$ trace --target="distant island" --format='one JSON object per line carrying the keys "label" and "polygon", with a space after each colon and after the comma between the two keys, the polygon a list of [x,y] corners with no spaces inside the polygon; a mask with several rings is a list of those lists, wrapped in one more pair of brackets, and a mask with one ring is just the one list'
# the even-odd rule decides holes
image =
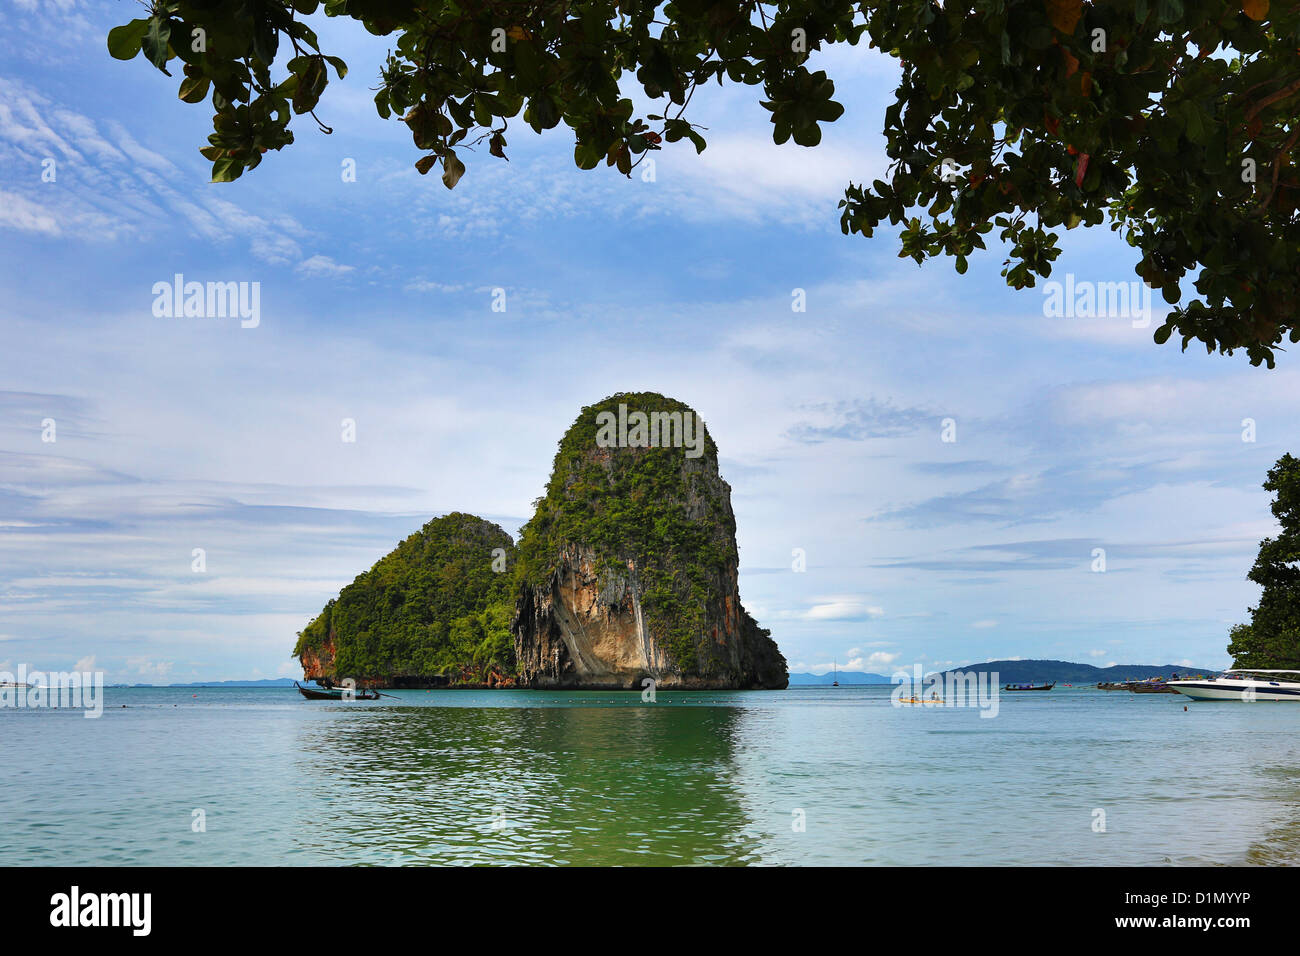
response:
{"label": "distant island", "polygon": [[1044,682],[1075,683],[1119,682],[1144,679],[1158,676],[1169,680],[1173,675],[1204,674],[1217,674],[1222,668],[1188,666],[1175,664],[1155,665],[1124,664],[1100,668],[1092,665],[1055,660],[997,660],[948,669],[944,672],[997,672],[1001,682],[1024,683]]}
{"label": "distant island", "polygon": [[195,688],[210,687],[245,687],[249,688],[270,687],[292,687],[295,682],[290,678],[275,678],[273,679],[225,680],[217,681],[199,681],[184,683],[176,683],[162,686]]}
{"label": "distant island", "polygon": [[[997,672],[1000,682],[1025,683],[1059,682],[1083,684],[1137,680],[1158,676],[1168,679],[1175,675],[1219,673],[1220,668],[1194,667],[1173,664],[1159,665],[1124,664],[1100,668],[1092,665],[1055,660],[1036,659],[1032,660],[998,660],[968,665],[942,672]],[[792,673],[789,680],[790,686],[831,686],[833,680],[838,680],[839,686],[893,684],[891,676],[872,673],[839,671],[837,678],[834,674]]]}
{"label": "distant island", "polygon": [[836,679],[841,686],[850,685],[865,685],[892,684],[890,676],[872,673],[849,671],[839,671],[837,677],[830,672],[821,675],[806,672],[789,674],[789,686],[830,686]]}
{"label": "distant island", "polygon": [[293,687],[294,680],[290,678],[275,678],[273,679],[223,680],[200,681],[168,684],[139,683],[123,684],[111,684],[106,686],[118,688],[154,688],[163,687],[186,688],[211,688],[222,687],[245,688],[266,688]]}

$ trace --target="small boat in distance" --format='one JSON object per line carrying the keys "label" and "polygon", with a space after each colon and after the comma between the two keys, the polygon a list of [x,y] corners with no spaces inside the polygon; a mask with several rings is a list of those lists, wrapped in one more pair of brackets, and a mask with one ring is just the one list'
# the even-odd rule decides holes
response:
{"label": "small boat in distance", "polygon": [[833,663],[833,681],[831,686],[835,687],[839,686],[837,678],[837,661]]}
{"label": "small boat in distance", "polygon": [[1174,693],[1176,692],[1171,683],[1159,677],[1155,677],[1144,681],[1138,681],[1130,682],[1128,689],[1135,693]]}
{"label": "small boat in distance", "polygon": [[[1281,701],[1291,701],[1300,700],[1300,670],[1270,670],[1232,669],[1223,672],[1217,677],[1168,681],[1168,686],[1177,692],[1196,700]],[[1292,675],[1291,679],[1276,678],[1272,675]]]}
{"label": "small boat in distance", "polygon": [[368,691],[364,689],[353,690],[348,697],[344,696],[347,691],[343,688],[336,687],[314,688],[301,687],[295,680],[294,685],[303,696],[310,700],[377,700],[382,695],[377,691]]}
{"label": "small boat in distance", "polygon": [[1004,686],[1004,691],[1048,691],[1052,690],[1056,682],[1052,682],[1043,684],[1021,683],[1009,683]]}

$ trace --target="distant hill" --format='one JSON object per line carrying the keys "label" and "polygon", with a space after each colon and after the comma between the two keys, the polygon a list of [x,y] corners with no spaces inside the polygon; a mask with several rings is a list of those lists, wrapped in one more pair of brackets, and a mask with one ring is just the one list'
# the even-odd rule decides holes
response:
{"label": "distant hill", "polygon": [[293,679],[287,678],[278,678],[276,679],[245,680],[204,681],[166,685],[135,685],[142,686],[201,687],[291,687],[294,683]]}
{"label": "distant hill", "polygon": [[830,686],[833,680],[838,680],[840,685],[883,684],[891,684],[890,678],[880,674],[860,672],[840,671],[837,677],[830,672],[820,675],[809,673],[790,673],[789,678],[789,686]]}
{"label": "distant hill", "polygon": [[949,669],[955,671],[998,672],[1000,682],[1035,682],[1056,681],[1064,683],[1089,683],[1140,680],[1155,676],[1169,678],[1176,673],[1180,675],[1218,673],[1218,669],[1205,667],[1188,667],[1174,664],[1158,665],[1117,665],[1101,668],[1086,664],[1054,660],[998,660]]}

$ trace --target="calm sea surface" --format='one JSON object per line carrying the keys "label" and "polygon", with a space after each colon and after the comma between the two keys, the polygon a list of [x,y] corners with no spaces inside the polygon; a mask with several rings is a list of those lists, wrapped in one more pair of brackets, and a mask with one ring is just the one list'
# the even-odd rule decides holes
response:
{"label": "calm sea surface", "polygon": [[[0,748],[6,772],[0,794],[0,849],[11,863],[127,865],[536,863],[541,864],[1300,864],[1300,704],[1191,703],[1179,696],[1058,688],[1050,693],[1002,694],[997,718],[981,718],[977,709],[890,706],[890,688],[818,688],[746,693],[660,693],[655,704],[643,704],[638,693],[409,691],[378,703],[308,702],[291,689],[107,689],[105,714],[91,721],[72,711],[0,710]],[[206,832],[193,832],[194,810],[201,810]]]}

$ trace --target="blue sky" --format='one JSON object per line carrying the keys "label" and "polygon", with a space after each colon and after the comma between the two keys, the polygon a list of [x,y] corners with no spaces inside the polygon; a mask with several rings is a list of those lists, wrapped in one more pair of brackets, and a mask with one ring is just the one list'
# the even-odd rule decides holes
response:
{"label": "blue sky", "polygon": [[[0,10],[0,668],[96,666],[112,680],[160,682],[301,674],[289,656],[297,632],[337,590],[431,516],[456,509],[481,514],[515,533],[545,485],[556,443],[582,406],[619,390],[659,390],[693,405],[719,446],[739,525],[742,600],[781,645],[793,670],[932,668],[1006,657],[1227,666],[1226,633],[1258,595],[1246,577],[1259,540],[1274,528],[1261,482],[1275,458],[1296,447],[1300,387],[1289,355],[1270,372],[1233,358],[1157,346],[1127,318],[1047,318],[1042,290],[1008,290],[994,248],[958,277],[949,263],[898,260],[896,233],[842,237],[836,207],[848,180],[868,181],[884,171],[881,119],[895,68],[863,47],[820,56],[848,110],[815,150],[774,146],[755,90],[707,88],[691,106],[711,142],[703,156],[681,143],[658,154],[654,181],[572,168],[572,136],[561,128],[541,138],[513,122],[507,163],[477,152],[454,193],[411,167],[418,154],[401,124],[377,118],[370,97],[386,41],[317,17],[322,44],[353,68],[317,109],[333,135],[295,119],[297,142],[233,185],[211,185],[203,158],[211,110],[178,101],[174,82],[140,60],[121,64],[104,51],[105,31],[139,12],[136,4],[18,0]],[[152,287],[179,272],[188,280],[260,282],[261,322],[154,317]],[[1070,232],[1053,278],[1131,283],[1135,253],[1107,229]],[[356,420],[357,442],[341,441],[342,419]],[[506,290],[506,312],[491,310],[494,288]],[[205,549],[206,572],[192,571],[193,548]],[[55,419],[57,441],[42,441],[43,420]],[[793,549],[806,552],[807,571],[792,571]],[[805,290],[806,312],[792,311],[793,289]],[[1256,441],[1242,441],[1244,418],[1255,420]],[[355,160],[356,182],[342,182],[344,160]],[[955,421],[956,441],[942,441],[943,419]],[[1105,548],[1106,571],[1094,572],[1094,548]],[[44,160],[55,160],[56,181],[42,182]]]}

